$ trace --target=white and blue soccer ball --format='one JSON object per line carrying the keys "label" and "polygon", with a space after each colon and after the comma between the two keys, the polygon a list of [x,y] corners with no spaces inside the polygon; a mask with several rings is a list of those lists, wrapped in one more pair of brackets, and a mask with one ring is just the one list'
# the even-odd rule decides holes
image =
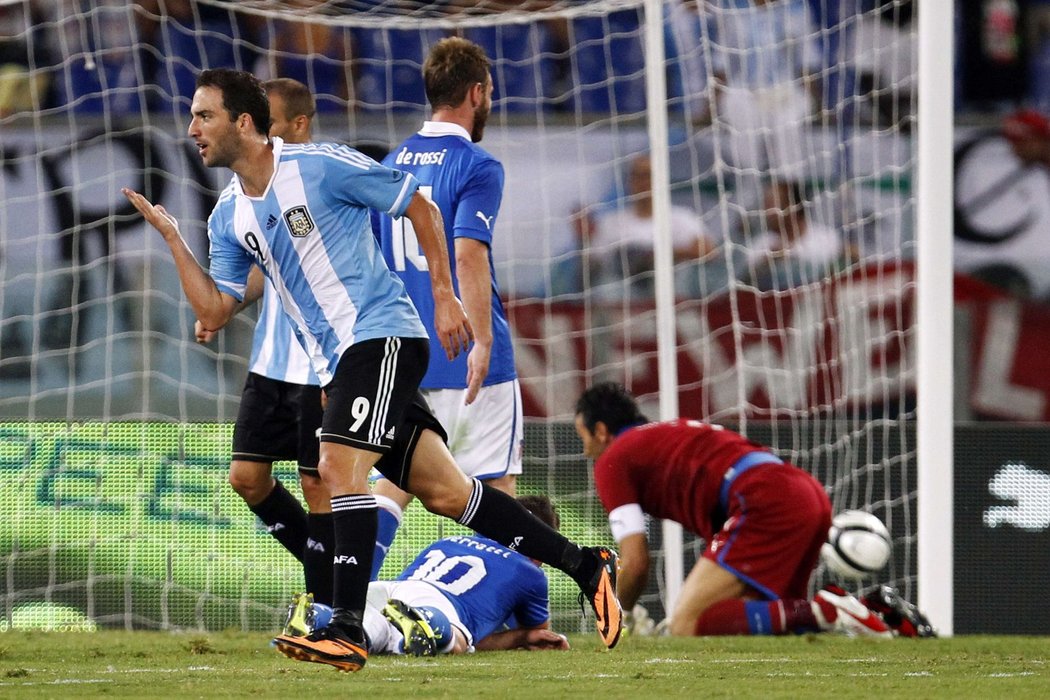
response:
{"label": "white and blue soccer ball", "polygon": [[834,516],[829,532],[827,542],[822,546],[821,555],[827,569],[842,577],[850,579],[862,579],[873,575],[886,566],[892,553],[892,544],[889,532],[881,520],[870,513],[858,510],[846,510]]}

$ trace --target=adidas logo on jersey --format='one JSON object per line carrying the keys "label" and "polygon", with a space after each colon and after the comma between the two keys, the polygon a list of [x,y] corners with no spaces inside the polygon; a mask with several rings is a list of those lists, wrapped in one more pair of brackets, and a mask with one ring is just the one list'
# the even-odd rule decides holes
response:
{"label": "adidas logo on jersey", "polygon": [[358,563],[356,557],[347,555],[338,555],[333,558],[333,564],[337,565],[342,564],[350,564],[357,565]]}
{"label": "adidas logo on jersey", "polygon": [[278,219],[272,214],[270,214],[267,219],[266,224],[266,229],[271,230],[277,225]]}
{"label": "adidas logo on jersey", "polygon": [[395,430],[392,426],[387,432],[384,437],[384,439],[390,440],[394,439],[395,434]]}

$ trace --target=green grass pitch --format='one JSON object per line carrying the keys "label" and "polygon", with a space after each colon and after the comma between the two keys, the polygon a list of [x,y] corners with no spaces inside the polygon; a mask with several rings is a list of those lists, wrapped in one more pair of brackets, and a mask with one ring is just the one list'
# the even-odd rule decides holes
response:
{"label": "green grass pitch", "polygon": [[950,639],[877,641],[820,635],[773,638],[625,638],[615,650],[605,651],[595,636],[570,636],[571,652],[504,652],[433,658],[374,657],[362,672],[348,676],[326,666],[289,661],[271,649],[267,636],[256,633],[177,633],[143,632],[50,633],[17,631],[0,634],[0,697],[35,698],[93,697],[182,698],[280,698],[288,700],[331,697],[407,698],[598,698],[602,699],[679,698],[1040,698],[1050,697],[1050,639],[1041,637],[959,637]]}

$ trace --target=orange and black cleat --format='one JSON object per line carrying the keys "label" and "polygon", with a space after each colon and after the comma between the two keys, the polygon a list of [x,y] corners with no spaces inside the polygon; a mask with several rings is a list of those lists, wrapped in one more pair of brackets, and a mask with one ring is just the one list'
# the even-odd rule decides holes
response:
{"label": "orange and black cleat", "polygon": [[272,642],[279,652],[292,659],[330,665],[343,672],[356,672],[365,666],[368,655],[366,645],[352,640],[335,625],[330,625],[305,636],[292,636],[283,634],[276,637]]}
{"label": "orange and black cleat", "polygon": [[598,558],[598,566],[587,588],[581,591],[581,606],[584,597],[588,598],[596,616],[596,624],[600,637],[608,649],[614,648],[619,640],[623,629],[623,615],[621,606],[616,595],[616,586],[618,562],[618,556],[612,549],[605,547],[587,547],[583,551]]}

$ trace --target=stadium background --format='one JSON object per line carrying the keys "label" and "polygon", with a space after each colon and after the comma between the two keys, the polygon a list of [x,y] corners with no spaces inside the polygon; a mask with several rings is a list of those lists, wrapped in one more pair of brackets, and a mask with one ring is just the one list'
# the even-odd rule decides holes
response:
{"label": "stadium background", "polygon": [[[273,629],[300,574],[289,558],[262,532],[225,482],[230,436],[250,341],[250,317],[239,318],[213,349],[197,347],[188,336],[193,322],[168,262],[119,196],[119,186],[140,187],[178,214],[200,260],[206,257],[203,222],[225,174],[205,171],[182,137],[195,66],[241,64],[261,49],[222,2],[199,2],[193,21],[160,21],[156,43],[134,45],[146,62],[103,40],[121,34],[122,3],[68,3],[69,18],[32,25],[24,36],[60,32],[69,42],[51,65],[33,58],[29,70],[52,76],[48,102],[33,112],[3,117],[0,231],[3,321],[0,327],[0,567],[7,622],[22,606],[43,602],[70,605],[104,626]],[[864,505],[886,519],[894,534],[895,558],[885,577],[914,597],[915,519],[912,190],[914,138],[907,115],[897,124],[810,124],[801,132],[815,163],[809,175],[821,209],[865,244],[863,260],[846,270],[833,270],[803,291],[766,296],[727,278],[724,259],[688,268],[678,287],[680,404],[683,412],[736,425],[817,474],[834,489],[836,506]],[[568,420],[577,390],[597,378],[625,379],[655,416],[658,390],[653,303],[603,299],[596,289],[562,288],[559,274],[576,261],[570,214],[583,201],[606,209],[624,197],[618,171],[647,142],[638,3],[597,3],[599,15],[575,17],[577,82],[561,100],[528,94],[533,76],[557,83],[549,64],[531,62],[530,25],[467,28],[498,60],[496,115],[484,142],[516,176],[505,205],[496,263],[514,322],[529,417],[523,489],[555,496],[568,535],[591,543],[609,537]],[[1048,420],[1050,375],[1044,348],[1050,329],[1046,199],[1026,196],[1046,173],[1021,173],[988,112],[965,115],[957,139],[957,216],[972,230],[1015,223],[995,245],[957,241],[956,268],[965,273],[1005,260],[1031,277],[1032,297],[1020,298],[962,277],[957,278],[955,414],[962,419]],[[956,572],[955,628],[959,632],[1048,632],[1050,621],[1032,609],[1032,582],[1048,567],[1046,427],[962,423],[956,451]],[[320,134],[378,153],[417,127],[421,102],[416,65],[426,43],[448,30],[378,29],[364,20],[352,29],[359,50],[353,111],[341,94],[342,62],[328,55],[267,54],[321,94]],[[671,197],[696,209],[717,235],[729,236],[755,206],[746,170],[725,169],[710,128],[696,128],[682,60],[669,86]],[[851,23],[848,7],[812,2],[823,41],[823,75],[849,98],[850,72],[835,64]],[[385,574],[452,525],[441,524],[412,507]],[[584,630],[571,585],[555,574],[552,604],[559,630]],[[860,317],[884,335],[850,337],[836,361],[818,365],[840,345],[825,338],[825,326]],[[858,211],[836,220],[841,162],[831,155],[849,137],[850,181]],[[792,317],[803,317],[804,382],[783,381],[795,371]],[[966,185],[990,181],[1020,183],[989,199]],[[654,581],[644,601],[660,617],[660,582]],[[824,106],[842,117],[860,109],[848,99]],[[760,322],[754,335],[726,335],[725,327]],[[762,366],[743,381],[729,373],[757,359]],[[1016,100],[969,89],[973,100]],[[293,470],[280,466],[282,481],[293,487]],[[150,60],[161,67],[148,80],[142,71]],[[857,1],[855,11],[871,13],[876,3]],[[698,544],[687,540],[687,567]]]}

